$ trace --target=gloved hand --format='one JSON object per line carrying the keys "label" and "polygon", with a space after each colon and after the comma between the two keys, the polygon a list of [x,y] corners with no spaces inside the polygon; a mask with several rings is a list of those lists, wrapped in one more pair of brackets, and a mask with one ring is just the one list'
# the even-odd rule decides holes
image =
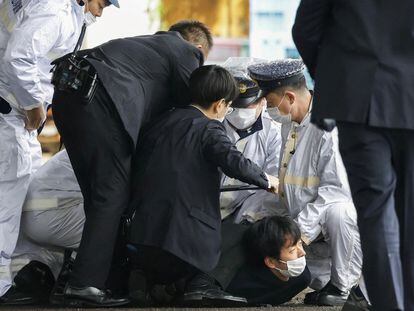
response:
{"label": "gloved hand", "polygon": [[270,185],[270,188],[267,190],[270,192],[276,194],[278,193],[279,185],[279,179],[277,177],[270,175],[266,174]]}
{"label": "gloved hand", "polygon": [[37,130],[43,123],[46,119],[46,114],[44,109],[43,106],[41,106],[35,108],[31,110],[27,110],[26,113],[26,117],[25,128],[30,131]]}

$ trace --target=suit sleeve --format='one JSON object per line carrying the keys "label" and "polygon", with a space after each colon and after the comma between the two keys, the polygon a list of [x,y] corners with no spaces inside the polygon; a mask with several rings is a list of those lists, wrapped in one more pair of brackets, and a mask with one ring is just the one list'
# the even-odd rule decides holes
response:
{"label": "suit sleeve", "polygon": [[317,63],[318,50],[323,38],[323,36],[327,26],[330,15],[332,5],[330,0],[301,0],[300,4],[298,8],[292,32],[293,39],[298,50],[312,77],[314,79]]}
{"label": "suit sleeve", "polygon": [[224,174],[232,178],[234,178],[246,183],[255,185],[263,189],[268,189],[268,181],[265,174],[259,166],[243,156],[231,142],[226,134],[224,126],[219,121],[210,121],[208,124],[203,136],[202,149],[205,157],[210,161],[219,167],[220,167]]}
{"label": "suit sleeve", "polygon": [[182,107],[186,106],[190,103],[189,86],[189,79],[192,72],[196,69],[202,65],[203,61],[202,55],[200,51],[190,50],[184,55],[182,55],[173,62],[172,81],[172,93],[173,99],[175,106]]}

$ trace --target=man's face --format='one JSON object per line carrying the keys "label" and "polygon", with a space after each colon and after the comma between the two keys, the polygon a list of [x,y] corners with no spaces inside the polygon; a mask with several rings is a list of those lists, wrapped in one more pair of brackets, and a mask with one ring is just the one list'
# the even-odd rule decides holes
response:
{"label": "man's face", "polygon": [[249,105],[246,109],[255,109],[256,111],[256,120],[259,117],[262,111],[264,106],[266,105],[266,100],[264,96],[253,103]]}
{"label": "man's face", "polygon": [[85,8],[85,12],[89,11],[90,13],[96,17],[101,17],[103,10],[103,9],[109,5],[109,2],[105,0],[87,0],[86,3]]}
{"label": "man's face", "polygon": [[275,92],[271,92],[266,95],[267,105],[267,107],[270,108],[277,107],[281,113],[281,114],[285,115],[290,113],[292,104],[291,102],[292,96],[291,92],[286,92],[282,94],[280,94]]}
{"label": "man's face", "polygon": [[[282,248],[280,254],[280,260],[278,261],[278,265],[280,269],[287,269],[287,265],[285,262],[292,260],[302,257],[306,255],[306,253],[303,248],[302,242],[300,239],[296,244],[292,244],[292,243],[291,239],[287,239],[286,243],[285,244]],[[280,262],[280,261],[284,261],[284,262]]]}

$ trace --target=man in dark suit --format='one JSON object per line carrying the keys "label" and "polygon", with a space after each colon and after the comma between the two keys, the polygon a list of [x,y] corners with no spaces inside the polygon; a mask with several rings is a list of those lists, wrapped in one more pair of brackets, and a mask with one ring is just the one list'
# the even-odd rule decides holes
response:
{"label": "man in dark suit", "polygon": [[97,72],[99,81],[95,95],[89,104],[85,104],[77,93],[72,93],[56,90],[53,101],[54,118],[65,145],[84,198],[86,219],[82,238],[70,281],[65,291],[66,300],[78,303],[108,306],[124,304],[127,300],[111,298],[104,290],[108,275],[121,216],[129,202],[131,159],[135,150],[140,128],[165,111],[174,106],[187,105],[189,101],[188,92],[188,80],[191,72],[202,64],[212,46],[211,34],[205,25],[196,21],[184,21],[174,25],[168,32],[159,32],[154,35],[134,37],[114,40],[90,50],[82,51]]}
{"label": "man in dark suit", "polygon": [[414,76],[414,22],[413,18],[414,2],[410,0],[402,0],[397,3],[386,0],[349,0],[345,1],[319,0],[301,0],[293,30],[294,41],[315,82],[313,120],[317,122],[328,119],[336,119],[339,128],[340,148],[348,174],[355,205],[357,209],[364,259],[363,271],[368,291],[374,310],[414,310],[414,249],[411,244],[414,233],[414,161],[414,90],[412,83]]}
{"label": "man in dark suit", "polygon": [[237,87],[232,75],[223,68],[214,65],[198,68],[190,77],[190,92],[193,104],[185,108],[172,110],[154,123],[143,135],[137,155],[137,166],[133,188],[134,198],[132,205],[135,211],[131,227],[130,242],[137,245],[138,263],[145,272],[150,283],[172,283],[182,278],[186,279],[184,299],[188,301],[219,300],[231,300],[236,303],[238,298],[230,296],[216,288],[204,288],[202,283],[199,288],[191,279],[200,279],[199,275],[214,268],[219,260],[221,240],[221,220],[219,200],[220,190],[220,168],[226,175],[260,187],[276,193],[279,179],[267,175],[255,164],[243,156],[231,142],[222,123],[232,101],[237,95]]}

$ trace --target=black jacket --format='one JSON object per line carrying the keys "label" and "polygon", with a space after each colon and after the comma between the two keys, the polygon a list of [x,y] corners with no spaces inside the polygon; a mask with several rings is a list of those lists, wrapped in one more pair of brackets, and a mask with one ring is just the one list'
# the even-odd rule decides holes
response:
{"label": "black jacket", "polygon": [[414,129],[414,20],[414,1],[410,0],[391,1],[387,0],[302,0],[298,9],[293,32],[294,41],[311,74],[315,79],[315,95],[312,115],[313,119],[332,118],[339,120],[390,128]]}
{"label": "black jacket", "polygon": [[266,189],[268,184],[265,174],[257,165],[245,158],[232,144],[226,134],[224,126],[218,121],[209,119],[198,109],[190,107],[172,110],[154,123],[141,138],[136,161],[135,179],[132,191],[134,197],[132,203],[135,213],[132,223],[130,239],[131,243],[159,247],[171,253],[201,270],[208,271],[216,266],[220,254],[220,234],[221,218],[219,204],[220,173],[218,167],[227,175]]}
{"label": "black jacket", "polygon": [[185,106],[189,104],[188,82],[190,74],[203,63],[203,56],[201,51],[183,39],[178,32],[159,32],[154,35],[140,36],[113,40],[94,48],[80,53],[91,55],[88,60],[95,68],[102,83],[115,105],[126,130],[136,145],[140,128],[154,118],[174,106]]}

